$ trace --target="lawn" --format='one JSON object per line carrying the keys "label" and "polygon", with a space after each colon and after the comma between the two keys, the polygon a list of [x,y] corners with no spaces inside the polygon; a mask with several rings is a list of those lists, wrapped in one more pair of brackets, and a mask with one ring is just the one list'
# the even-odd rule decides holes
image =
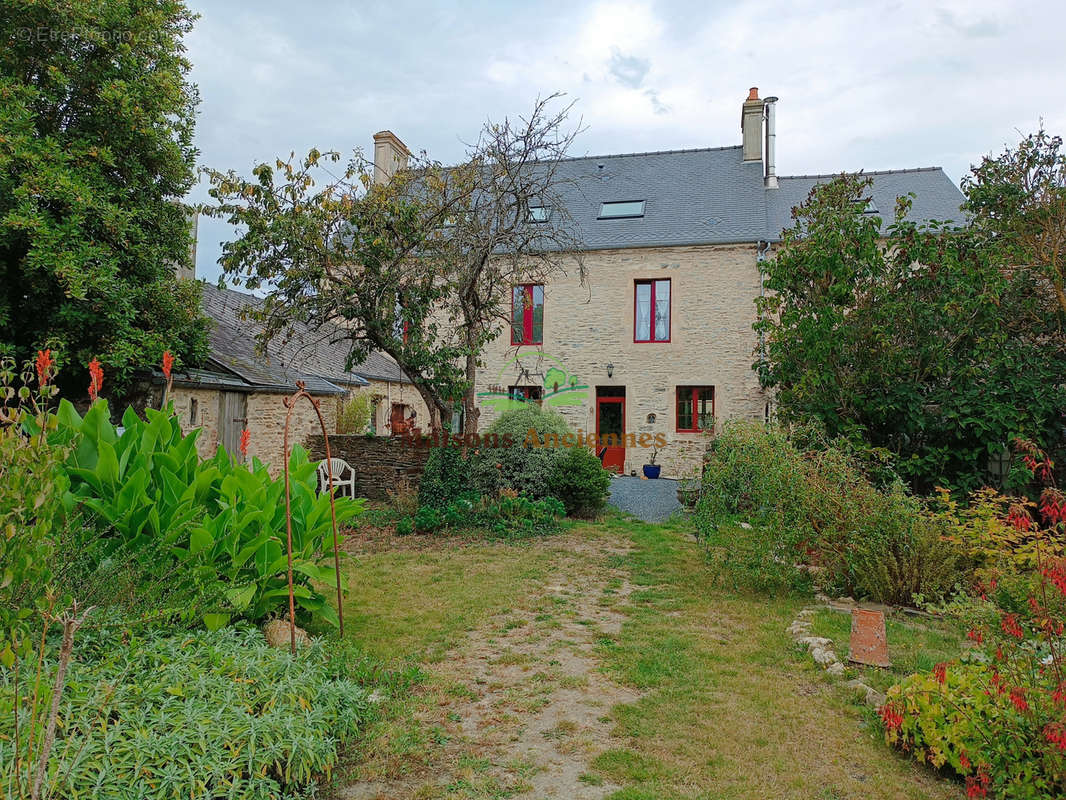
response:
{"label": "lawn", "polygon": [[684,522],[653,526],[612,515],[600,523],[578,525],[556,536],[514,544],[475,539],[396,539],[391,547],[367,546],[356,550],[348,567],[352,589],[346,610],[347,634],[378,657],[418,661],[427,678],[414,694],[391,700],[360,750],[349,754],[350,767],[336,793],[343,798],[498,798],[519,796],[585,798],[960,798],[960,786],[898,756],[883,744],[873,716],[794,648],[785,629],[806,600],[741,596],[717,584]]}

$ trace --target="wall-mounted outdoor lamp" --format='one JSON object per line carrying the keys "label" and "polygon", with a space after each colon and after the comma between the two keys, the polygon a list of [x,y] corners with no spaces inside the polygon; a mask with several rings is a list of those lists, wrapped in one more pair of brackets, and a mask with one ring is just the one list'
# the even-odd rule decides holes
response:
{"label": "wall-mounted outdoor lamp", "polygon": [[656,414],[654,413],[649,413],[647,416],[647,423],[650,424],[654,424],[656,420]]}
{"label": "wall-mounted outdoor lamp", "polygon": [[609,378],[613,377],[614,365],[610,361],[606,366],[607,374]]}

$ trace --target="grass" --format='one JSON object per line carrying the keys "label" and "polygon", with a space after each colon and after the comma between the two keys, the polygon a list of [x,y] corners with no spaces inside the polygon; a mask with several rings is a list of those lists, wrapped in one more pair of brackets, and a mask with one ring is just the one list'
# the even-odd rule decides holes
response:
{"label": "grass", "polygon": [[[478,540],[427,542],[424,549],[385,549],[355,555],[347,568],[351,592],[346,605],[346,634],[377,658],[417,660],[428,677],[414,692],[390,699],[358,754],[360,779],[399,781],[390,797],[488,798],[522,796],[539,767],[533,760],[520,771],[501,754],[472,747],[462,733],[461,721],[476,697],[472,679],[448,671],[448,655],[464,647],[472,631],[491,646],[502,636],[539,636],[574,617],[589,571],[618,571],[600,584],[595,602],[624,612],[621,629],[608,632],[588,627],[598,667],[620,683],[640,691],[639,700],[599,711],[611,732],[610,747],[574,756],[582,759],[578,786],[617,785],[609,800],[736,798],[961,798],[961,788],[887,749],[874,717],[795,648],[785,630],[806,599],[742,595],[716,583],[706,560],[681,521],[652,526],[614,516],[601,522],[577,525],[565,536],[513,543]],[[517,730],[534,718],[554,691],[584,685],[584,676],[559,677],[558,662],[547,656],[537,664],[501,644],[488,660],[493,669],[529,671],[525,689],[507,695],[498,715]],[[892,625],[888,632],[900,664],[920,665],[955,646],[953,636]],[[580,540],[630,542],[628,555],[576,553],[567,550]],[[847,638],[847,617],[818,619],[822,636]],[[574,732],[563,723],[536,737],[545,743],[569,742]]]}
{"label": "grass", "polygon": [[962,796],[957,784],[943,781],[888,751],[870,715],[859,708],[805,657],[795,652],[785,630],[803,601],[796,599],[741,595],[716,585],[704,559],[681,523],[660,526],[610,521],[617,534],[631,536],[635,546],[626,563],[637,590],[631,594],[627,621],[618,635],[601,638],[600,651],[607,667],[623,682],[644,690],[637,703],[617,707],[611,711],[620,745],[594,761],[592,772],[627,787],[611,798],[812,798],[816,797],[929,798]]}
{"label": "grass", "polygon": [[545,576],[551,562],[550,548],[476,540],[444,540],[438,548],[426,550],[399,550],[354,556],[347,570],[350,592],[345,604],[346,635],[371,654],[384,659],[413,658],[430,663],[440,660],[459,640],[462,634],[478,625],[483,619],[506,610],[522,587]]}
{"label": "grass", "polygon": [[[931,671],[937,663],[956,660],[967,645],[964,633],[946,621],[920,617],[891,616],[886,619],[886,630],[891,666],[887,668],[867,667],[855,664],[847,664],[848,677],[858,676],[867,684],[882,691],[909,675],[921,671]],[[845,661],[849,650],[851,619],[849,614],[824,609],[818,611],[812,618],[811,635],[832,639],[839,658]]]}

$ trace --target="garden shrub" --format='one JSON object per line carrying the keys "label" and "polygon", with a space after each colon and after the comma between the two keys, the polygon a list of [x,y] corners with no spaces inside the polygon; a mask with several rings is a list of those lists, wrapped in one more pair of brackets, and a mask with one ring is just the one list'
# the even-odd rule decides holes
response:
{"label": "garden shrub", "polygon": [[372,411],[371,398],[364,392],[358,392],[342,405],[338,415],[337,424],[338,434],[361,434],[367,431]]}
{"label": "garden shrub", "polygon": [[[83,657],[71,661],[45,786],[55,784],[54,795],[66,798],[165,797],[243,798],[292,797],[320,775],[328,776],[338,760],[338,745],[356,734],[371,715],[371,707],[350,655],[317,641],[301,649],[296,657],[267,645],[261,633],[253,628],[232,627],[221,630],[175,636],[152,633],[116,647],[113,630],[77,650]],[[11,790],[21,786],[28,797],[34,764],[15,753],[15,671],[0,668],[0,783]],[[32,711],[32,683],[35,661],[27,658],[22,665],[18,717],[24,727]],[[52,652],[45,658],[38,709],[48,706],[55,665]]]}
{"label": "garden shrub", "polygon": [[479,498],[473,494],[462,495],[446,506],[443,510],[426,506],[420,507],[414,516],[403,529],[397,528],[397,533],[409,533],[413,530],[423,533],[432,533],[447,529],[468,529],[481,528],[493,535],[510,538],[549,534],[559,529],[558,519],[565,515],[565,506],[552,496],[535,501],[520,495],[505,492],[495,499]]}
{"label": "garden shrub", "polygon": [[535,501],[522,496],[512,497],[504,495],[495,501],[484,505],[478,512],[478,521],[489,528],[493,534],[506,538],[519,538],[549,534],[559,529],[559,519],[565,515],[565,508],[561,501],[553,497],[548,497]]}
{"label": "garden shrub", "polygon": [[1061,797],[1066,790],[1066,752],[1046,736],[1060,727],[1061,712],[1051,700],[1050,693],[1021,692],[1006,685],[994,666],[978,664],[945,664],[930,673],[914,674],[889,690],[881,714],[888,744],[911,750],[917,759],[938,768],[949,766],[968,781],[971,797],[1030,798]]}
{"label": "garden shrub", "polygon": [[[956,596],[939,610],[964,625],[974,646],[963,654],[966,664],[941,663],[928,673],[915,674],[890,690],[880,712],[888,741],[937,766],[948,764],[965,778],[969,797],[1040,798],[1066,795],[1066,661],[1062,638],[1066,627],[1066,559],[1044,554],[1038,545],[1032,570],[1016,569],[1006,573],[1013,585],[1007,596],[1014,607],[1003,607],[1000,580],[976,581],[971,594]],[[957,525],[961,517],[971,523],[979,555],[988,547],[998,560],[1007,555],[997,522],[1026,536],[1018,540],[1024,553],[1031,541],[1061,540],[1066,534],[1066,497],[1054,484],[1050,458],[1027,442],[1022,444],[1029,456],[1030,479],[1043,482],[1039,505],[1020,498],[1005,498],[1003,505],[990,494],[971,512],[958,513],[950,504],[935,520]],[[1018,602],[1013,592],[1028,590],[1023,602]],[[997,507],[1004,516],[988,513]],[[988,539],[978,533],[992,533]]]}
{"label": "garden shrub", "polygon": [[554,463],[548,486],[551,495],[562,502],[568,516],[590,518],[595,516],[602,511],[606,504],[611,478],[610,474],[591,450],[581,446],[573,446]]}
{"label": "garden shrub", "polygon": [[453,446],[433,447],[428,457],[418,490],[418,501],[420,505],[435,508],[443,508],[460,495],[472,489],[471,466],[462,448]]}
{"label": "garden shrub", "polygon": [[431,533],[442,527],[444,523],[444,515],[439,509],[428,506],[422,506],[417,511],[413,519],[414,529],[421,533]]}
{"label": "garden shrub", "polygon": [[[735,583],[763,590],[806,588],[811,583],[808,574],[795,568],[801,562],[815,565],[818,586],[829,593],[867,596],[882,602],[906,604],[917,598],[940,600],[963,578],[959,549],[944,539],[945,526],[933,518],[899,481],[879,489],[864,471],[865,463],[883,464],[878,458],[863,460],[846,441],[827,441],[815,429],[805,428],[790,433],[760,423],[736,421],[725,424],[722,434],[713,441],[705,462],[701,495],[696,512],[697,529],[719,567],[731,574]],[[734,524],[738,518],[751,523],[750,529]],[[879,477],[886,480],[892,472],[879,468]]]}
{"label": "garden shrub", "polygon": [[[696,506],[695,519],[698,534],[719,569],[730,576],[735,584],[762,591],[808,588],[810,577],[794,568],[803,559],[809,534],[804,524],[804,468],[802,456],[781,430],[750,421],[734,420],[725,423],[721,433],[711,441],[704,462],[701,494]],[[734,524],[738,518],[750,524],[750,529]]]}
{"label": "garden shrub", "polygon": [[[964,575],[962,555],[958,547],[946,538],[944,525],[935,518],[920,511],[914,498],[904,494],[900,485],[886,499],[886,505],[902,506],[901,510],[880,516],[885,526],[877,534],[858,539],[854,544],[852,563],[857,593],[878,602],[897,605],[913,604],[918,597],[924,602],[939,602],[956,589]],[[898,523],[898,527],[892,525],[891,517]]]}
{"label": "garden shrub", "polygon": [[[480,447],[471,460],[471,470],[474,486],[485,496],[496,496],[502,489],[511,489],[531,499],[540,499],[551,495],[549,484],[556,462],[565,455],[565,448],[561,445],[563,437],[572,434],[564,418],[557,413],[543,410],[535,404],[527,404],[520,408],[507,411],[489,426],[482,437],[497,437],[499,447]],[[505,440],[512,442],[511,446],[504,446]],[[541,446],[547,440],[552,446]],[[531,431],[536,437],[536,443],[532,440]]]}
{"label": "garden shrub", "polygon": [[782,535],[780,530],[765,522],[757,522],[749,527],[720,521],[700,528],[701,538],[711,562],[719,574],[728,578],[734,586],[774,594],[780,591],[808,592],[811,587],[811,575],[796,568],[799,550],[797,543]]}
{"label": "garden shrub", "polygon": [[794,447],[783,430],[752,421],[734,420],[725,423],[720,434],[711,440],[704,462],[702,491],[697,510],[706,528],[728,517],[741,515],[749,522],[762,522],[781,530],[798,527],[803,521],[804,464],[801,453]]}

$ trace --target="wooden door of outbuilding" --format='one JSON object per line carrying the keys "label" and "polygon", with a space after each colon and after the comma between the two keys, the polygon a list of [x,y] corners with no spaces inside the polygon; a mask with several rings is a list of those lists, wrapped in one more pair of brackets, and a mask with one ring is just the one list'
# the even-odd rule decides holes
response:
{"label": "wooden door of outbuilding", "polygon": [[242,431],[247,427],[247,394],[240,392],[221,392],[220,397],[219,428],[220,442],[230,456],[236,461],[243,462],[244,458],[240,451],[240,439]]}

